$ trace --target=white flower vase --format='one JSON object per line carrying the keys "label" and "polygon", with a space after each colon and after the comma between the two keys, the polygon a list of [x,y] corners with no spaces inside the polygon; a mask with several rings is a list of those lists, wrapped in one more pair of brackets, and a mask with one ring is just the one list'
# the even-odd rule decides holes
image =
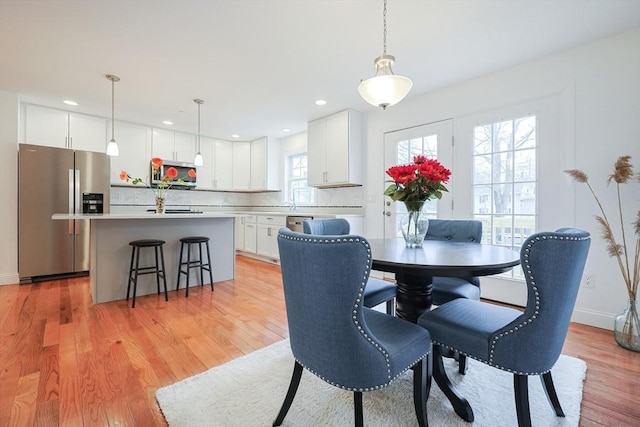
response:
{"label": "white flower vase", "polygon": [[408,211],[401,220],[401,228],[405,242],[407,248],[421,248],[427,232],[429,224],[429,220],[422,212],[422,203],[417,210],[409,208],[414,208],[418,206],[407,206]]}
{"label": "white flower vase", "polygon": [[165,208],[165,198],[163,197],[157,197],[155,198],[156,212],[158,214],[164,214]]}

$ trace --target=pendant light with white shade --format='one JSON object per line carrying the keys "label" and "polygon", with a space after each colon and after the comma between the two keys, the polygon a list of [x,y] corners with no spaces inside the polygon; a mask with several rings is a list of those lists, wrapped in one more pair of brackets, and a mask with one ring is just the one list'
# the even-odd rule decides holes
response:
{"label": "pendant light with white shade", "polygon": [[107,143],[106,154],[110,156],[119,156],[119,149],[116,141],[114,135],[114,87],[115,83],[120,81],[120,77],[110,74],[106,74],[106,78],[111,81],[112,88],[111,101],[111,135],[111,140]]}
{"label": "pendant light with white shade", "polygon": [[376,69],[376,74],[374,77],[361,81],[358,90],[363,99],[370,104],[384,109],[399,102],[408,94],[412,87],[413,83],[409,78],[394,74],[392,68],[395,61],[395,57],[391,55],[387,55],[386,46],[387,26],[386,22],[387,8],[387,0],[384,0],[383,17],[383,55],[376,58],[374,62]]}
{"label": "pendant light with white shade", "polygon": [[203,157],[201,153],[200,136],[200,106],[205,102],[201,99],[194,99],[194,101],[198,106],[198,118],[197,141],[197,153],[194,160],[194,165],[197,166],[203,166],[204,162],[203,161]]}

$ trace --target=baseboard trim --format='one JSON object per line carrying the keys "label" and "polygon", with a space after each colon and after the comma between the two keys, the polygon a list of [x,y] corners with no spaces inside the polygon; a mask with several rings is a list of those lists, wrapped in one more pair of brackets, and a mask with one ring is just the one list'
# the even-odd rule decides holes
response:
{"label": "baseboard trim", "polygon": [[0,286],[5,285],[19,284],[19,276],[17,272],[13,273],[6,273],[0,274]]}

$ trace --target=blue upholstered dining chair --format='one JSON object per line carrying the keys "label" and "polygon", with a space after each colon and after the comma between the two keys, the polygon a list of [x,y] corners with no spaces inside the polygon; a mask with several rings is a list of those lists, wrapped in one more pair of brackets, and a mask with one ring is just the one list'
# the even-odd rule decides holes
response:
{"label": "blue upholstered dining chair", "polygon": [[[430,219],[427,234],[424,240],[433,240],[457,242],[474,242],[481,243],[482,233],[482,222],[477,220],[460,220],[438,219]],[[465,298],[475,300],[480,300],[480,282],[478,277],[433,277],[432,303],[436,305],[440,305],[452,300],[459,298]]]}
{"label": "blue upholstered dining chair", "polygon": [[[364,295],[364,306],[372,308],[382,303],[386,303],[386,313],[390,315],[395,315],[395,306],[396,284],[375,278],[370,278],[365,288]],[[345,218],[331,218],[329,219],[303,220],[303,230],[305,234],[324,235],[346,235],[350,233],[350,224]]]}
{"label": "blue upholstered dining chair", "polygon": [[298,233],[284,228],[279,231],[278,242],[291,348],[295,361],[292,378],[283,405],[273,425],[281,425],[293,401],[304,368],[328,383],[354,393],[355,425],[363,425],[362,393],[385,387],[409,369],[413,369],[414,406],[420,427],[427,425],[426,405],[431,383],[431,343],[428,331],[417,325],[363,306],[362,297],[372,264],[371,251],[366,239],[358,235],[321,236]]}
{"label": "blue upholstered dining chair", "polygon": [[[424,240],[433,240],[457,242],[474,242],[481,243],[482,233],[482,222],[477,220],[430,219],[427,234]],[[440,305],[458,298],[465,298],[478,301],[480,298],[480,281],[478,277],[433,277],[432,299],[432,303],[436,305]],[[454,355],[458,361],[458,369],[460,374],[465,374],[467,366],[466,356],[459,354]]]}
{"label": "blue upholstered dining chair", "polygon": [[[532,235],[523,244],[520,257],[528,291],[527,304],[524,311],[463,298],[453,300],[423,314],[418,320],[418,324],[429,330],[434,344],[434,363],[442,367],[441,349],[454,350],[501,370],[513,373],[516,410],[519,426],[531,426],[528,396],[528,375],[539,375],[548,398],[557,416],[564,416],[552,379],[551,370],[560,355],[576,300],[590,244],[590,236],[587,232],[572,228],[562,228],[554,232],[543,232]],[[438,382],[444,379],[436,376]]]}

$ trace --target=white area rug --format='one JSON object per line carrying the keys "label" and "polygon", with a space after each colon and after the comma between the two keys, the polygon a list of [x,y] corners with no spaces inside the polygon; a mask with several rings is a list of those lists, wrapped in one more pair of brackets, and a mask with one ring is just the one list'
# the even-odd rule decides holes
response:
{"label": "white area rug", "polygon": [[[170,427],[221,426],[271,426],[285,397],[293,368],[293,362],[288,339],[270,346],[169,386],[159,389],[155,396]],[[469,401],[474,411],[474,426],[517,426],[512,375],[470,359],[467,374],[463,376],[457,374],[457,368],[452,360],[444,359],[450,379]],[[305,370],[297,394],[282,426],[353,426],[353,394],[329,385]],[[562,355],[552,371],[554,381],[566,418],[556,417],[544,394],[541,383],[537,377],[529,377],[529,394],[533,426],[578,426],[586,364],[583,360]],[[412,375],[411,370],[383,390],[363,393],[364,422],[368,426],[390,426],[404,427],[417,426],[412,393]],[[433,380],[428,406],[429,426],[471,426],[455,414],[448,401]]]}

